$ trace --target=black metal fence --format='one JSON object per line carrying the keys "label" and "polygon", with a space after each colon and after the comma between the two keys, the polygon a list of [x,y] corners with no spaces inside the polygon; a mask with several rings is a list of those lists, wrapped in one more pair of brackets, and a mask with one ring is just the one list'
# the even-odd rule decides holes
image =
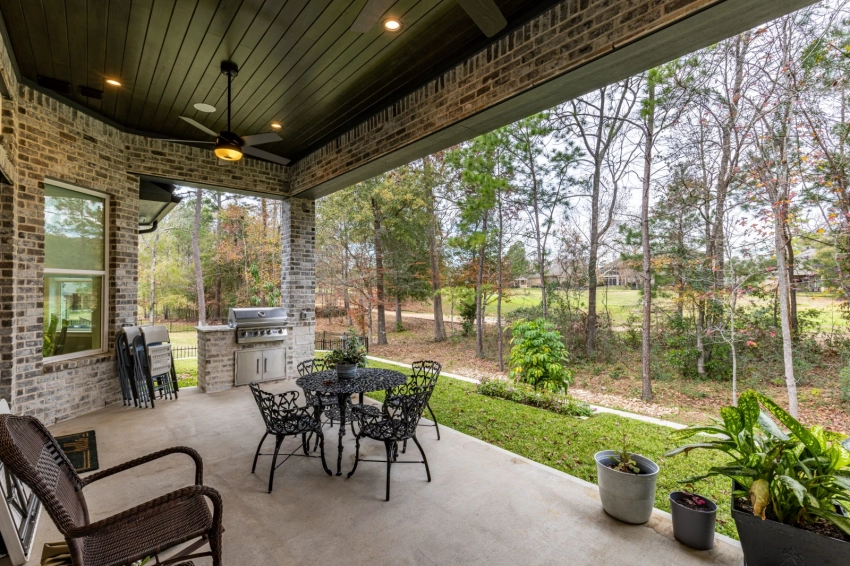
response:
{"label": "black metal fence", "polygon": [[[320,334],[316,333],[315,340],[315,350],[331,350],[344,347],[348,337],[346,334],[330,333],[324,331]],[[357,337],[364,345],[368,354],[369,348],[369,337],[365,333]]]}
{"label": "black metal fence", "polygon": [[188,359],[197,358],[198,350],[197,346],[172,346],[172,356],[174,360]]}

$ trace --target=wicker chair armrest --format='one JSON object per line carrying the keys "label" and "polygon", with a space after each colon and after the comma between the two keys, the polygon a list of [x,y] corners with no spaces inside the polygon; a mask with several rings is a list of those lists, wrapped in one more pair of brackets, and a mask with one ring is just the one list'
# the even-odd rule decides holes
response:
{"label": "wicker chair armrest", "polygon": [[82,479],[82,486],[84,487],[94,482],[154,460],[173,454],[181,453],[189,455],[194,460],[196,469],[195,478],[195,486],[203,485],[203,465],[201,456],[197,451],[191,448],[179,446],[162,450],[124,463],[93,474]]}
{"label": "wicker chair armrest", "polygon": [[176,501],[190,499],[199,495],[205,496],[213,502],[213,525],[220,525],[222,508],[222,502],[220,494],[214,489],[208,486],[196,485],[179,489],[127,510],[90,524],[73,529],[66,534],[66,538],[80,538],[93,535],[104,529],[119,526],[140,514]]}

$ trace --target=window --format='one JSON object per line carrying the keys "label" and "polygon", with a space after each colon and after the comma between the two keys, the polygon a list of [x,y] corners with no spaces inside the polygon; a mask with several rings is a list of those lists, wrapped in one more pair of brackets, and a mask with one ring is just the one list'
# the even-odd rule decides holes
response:
{"label": "window", "polygon": [[55,182],[47,182],[45,186],[45,245],[43,358],[68,357],[105,351],[106,308],[105,291],[106,261],[106,226],[107,196]]}

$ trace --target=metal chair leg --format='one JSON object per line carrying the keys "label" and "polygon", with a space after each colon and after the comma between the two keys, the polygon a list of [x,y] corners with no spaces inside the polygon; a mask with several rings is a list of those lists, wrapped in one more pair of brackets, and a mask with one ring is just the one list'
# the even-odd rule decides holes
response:
{"label": "metal chair leg", "polygon": [[436,429],[438,440],[440,440],[440,435],[438,423],[433,411],[431,408],[429,402],[426,406],[431,416],[433,421],[436,428]]}
{"label": "metal chair leg", "polygon": [[284,438],[283,436],[276,436],[275,452],[273,458],[270,472],[268,493],[272,492],[274,476],[276,467],[276,462],[278,455],[279,450],[281,445]]}
{"label": "metal chair leg", "polygon": [[425,464],[428,482],[431,482],[431,478],[429,466],[424,452],[414,433],[413,438],[414,442],[418,448],[423,459],[423,463]]}
{"label": "metal chair leg", "polygon": [[309,447],[306,433],[302,433],[302,449],[305,456],[309,456]]}
{"label": "metal chair leg", "polygon": [[331,471],[326,464],[324,448],[324,438],[323,433],[317,433],[317,442],[320,442],[321,451],[320,451],[323,468],[327,475],[332,476],[332,472]]}
{"label": "metal chair leg", "polygon": [[347,478],[349,478],[353,475],[356,470],[359,460],[360,440],[360,436],[356,436],[356,445],[355,460],[354,465],[351,471],[347,474]]}
{"label": "metal chair leg", "polygon": [[268,435],[267,431],[263,436],[258,446],[253,462],[252,469],[251,473],[254,473],[256,468],[257,463],[259,454],[260,454],[261,448],[265,440]]}
{"label": "metal chair leg", "polygon": [[387,469],[386,492],[386,501],[389,501],[390,497],[390,479],[391,475],[392,455],[392,442],[387,442],[385,443],[387,458]]}

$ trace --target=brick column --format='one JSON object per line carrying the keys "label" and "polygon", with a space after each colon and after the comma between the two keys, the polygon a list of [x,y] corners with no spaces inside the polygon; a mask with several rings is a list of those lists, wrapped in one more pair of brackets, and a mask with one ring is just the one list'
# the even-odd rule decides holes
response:
{"label": "brick column", "polygon": [[315,324],[315,202],[305,199],[292,198],[284,205],[282,213],[282,301],[287,310],[292,326],[287,355],[288,375],[296,375],[295,368],[299,362],[314,357]]}

